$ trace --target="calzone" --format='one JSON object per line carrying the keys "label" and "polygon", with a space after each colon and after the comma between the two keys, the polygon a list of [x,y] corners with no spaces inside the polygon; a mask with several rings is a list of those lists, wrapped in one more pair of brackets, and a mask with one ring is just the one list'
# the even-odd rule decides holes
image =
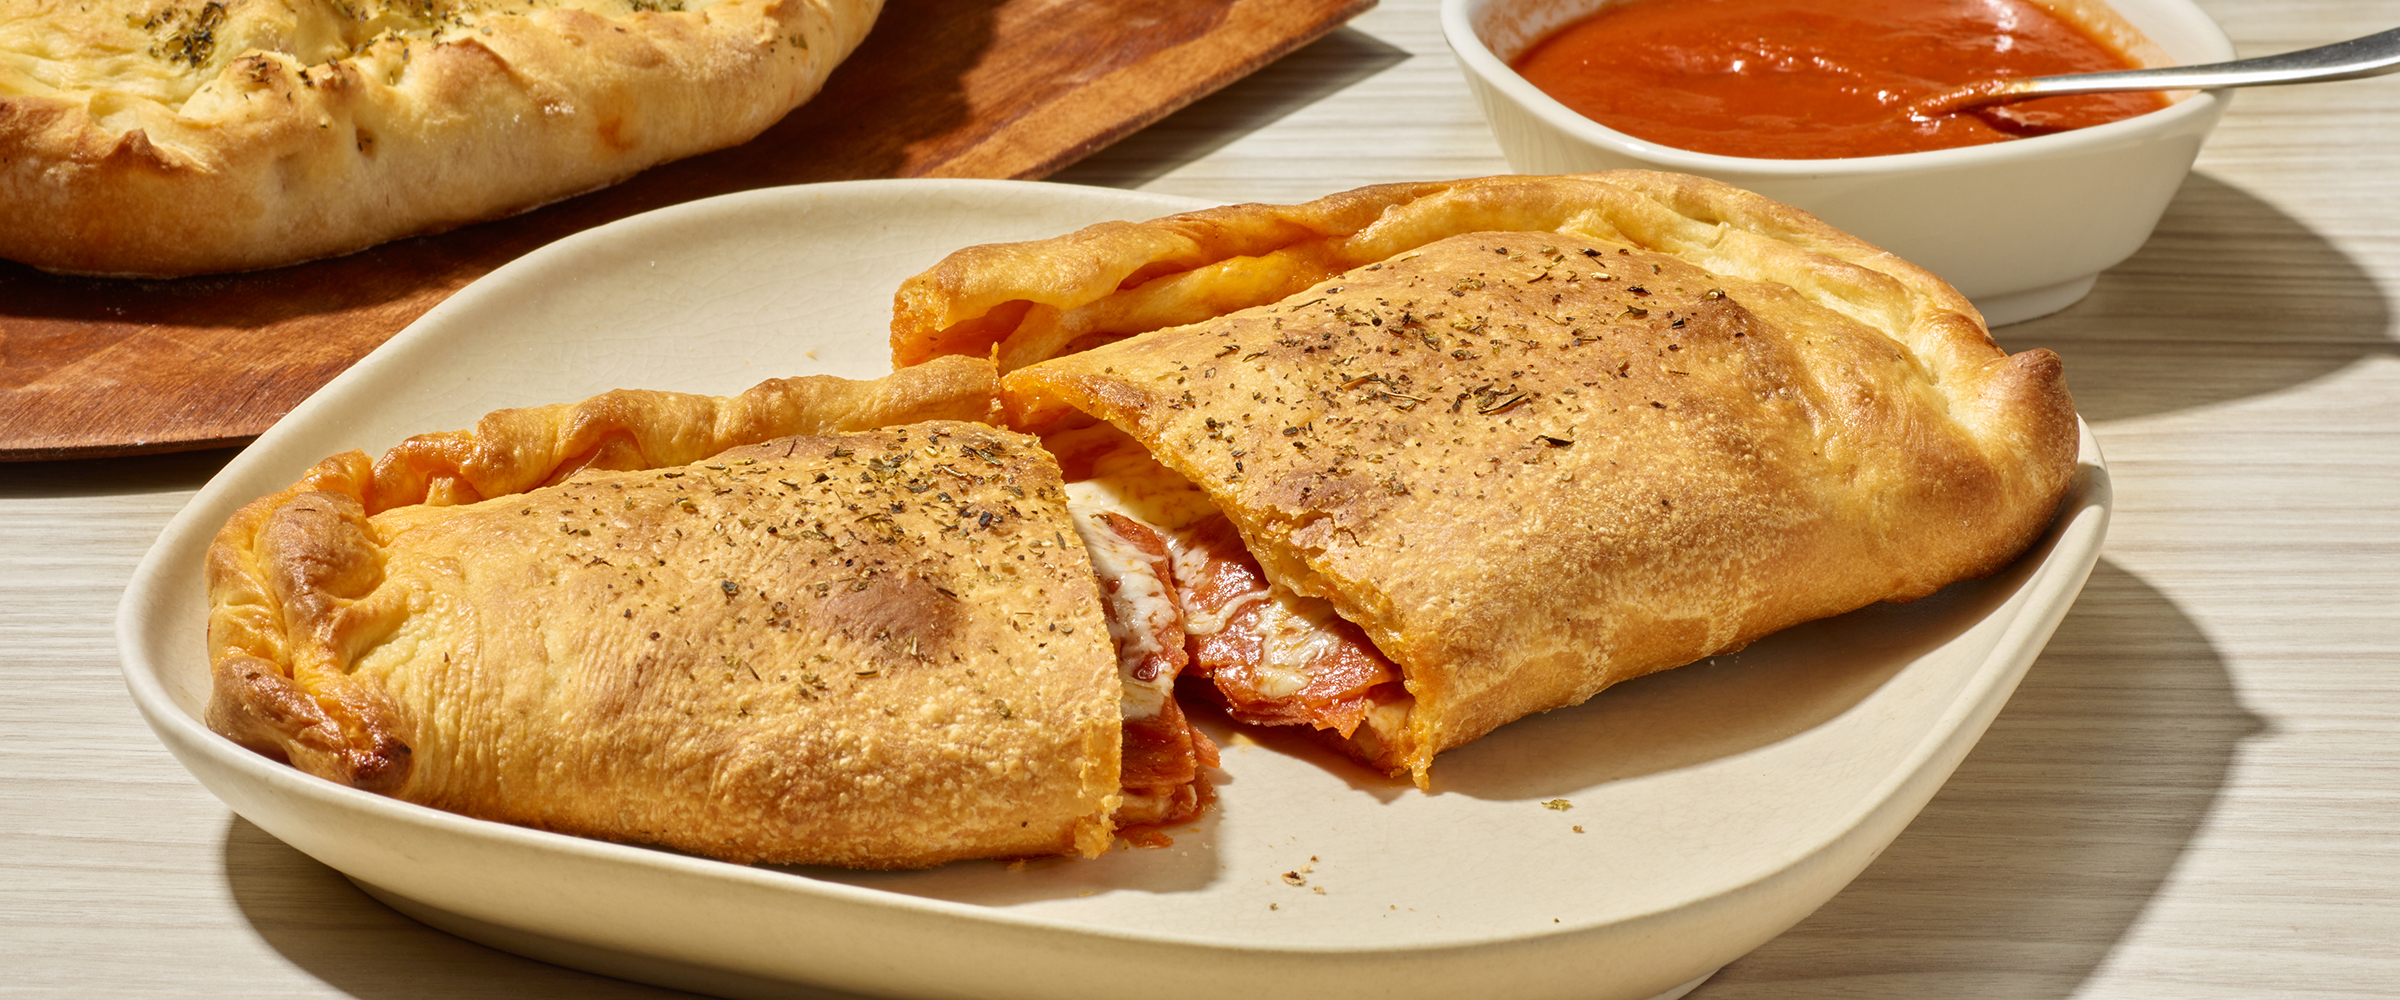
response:
{"label": "calzone", "polygon": [[2072,476],[2079,427],[2055,354],[1999,350],[1969,302],[1934,276],[1780,203],[1697,177],[1630,171],[1567,177],[1511,177],[1365,188],[1301,206],[1236,206],[957,253],[900,289],[892,336],[896,364],[958,354],[997,358],[1013,425],[1149,471],[1119,476],[1150,506],[1178,537],[1177,582],[1186,601],[1195,674],[1218,677],[1217,696],[1239,720],[1316,726],[1368,762],[1426,780],[1435,755],[1529,713],[1575,704],[1620,681],[1741,647],[1775,630],[1879,601],[1907,601],[2004,566],[2045,528]]}
{"label": "calzone", "polygon": [[619,181],[651,165],[747,141],[814,94],[875,21],[879,0],[0,0],[0,218],[0,256],[63,273],[163,276],[269,267],[354,251],[380,242],[506,215]]}
{"label": "calzone", "polygon": [[594,837],[662,845],[729,860],[908,868],[973,857],[1100,853],[1122,826],[1177,821],[1197,813],[1214,750],[1154,694],[1174,676],[1125,677],[1104,586],[1066,508],[1057,465],[1034,439],[987,425],[994,388],[989,364],[961,360],[862,383],[824,377],[773,381],[735,398],[624,391],[573,404],[494,413],[471,430],[412,438],[374,462],[358,451],[329,458],[289,488],[244,507],[209,550],[211,726],[241,744],[333,781],[468,815]]}

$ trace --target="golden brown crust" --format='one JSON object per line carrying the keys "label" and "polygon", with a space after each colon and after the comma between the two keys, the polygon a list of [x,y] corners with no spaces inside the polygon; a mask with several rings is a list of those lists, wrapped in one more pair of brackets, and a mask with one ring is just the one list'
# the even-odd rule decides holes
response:
{"label": "golden brown crust", "polygon": [[896,292],[891,341],[895,369],[947,355],[998,356],[1003,374],[1060,352],[1069,342],[1086,337],[1116,337],[1191,322],[1275,300],[1334,273],[1392,255],[1354,239],[1389,208],[1446,192],[1450,184],[1431,182],[1365,187],[1297,206],[1233,205],[1174,215],[1143,223],[1103,222],[1062,237],[1018,243],[980,245],[956,251],[928,271],[910,279]]}
{"label": "golden brown crust", "polygon": [[882,0],[539,0],[538,6],[471,0],[349,3],[336,0],[154,0],[108,4],[42,0],[0,0],[0,216],[0,256],[65,273],[156,276],[262,268],[354,251],[379,242],[509,214],[618,181],[654,164],[746,141],[817,92],[828,74],[866,35]]}
{"label": "golden brown crust", "polygon": [[733,398],[644,390],[616,390],[576,403],[494,411],[472,429],[415,436],[393,448],[374,464],[373,481],[362,496],[369,514],[404,505],[466,503],[547,485],[587,470],[629,470],[687,464],[730,448],[784,436],[859,430],[931,420],[995,421],[997,381],[991,364],[977,359],[953,358],[868,381],[817,375],[768,380]]}
{"label": "golden brown crust", "polygon": [[1508,176],[1366,187],[1296,206],[1230,205],[1139,223],[1110,222],[1055,239],[965,248],[903,284],[895,299],[892,339],[895,368],[950,354],[996,357],[1003,374],[1083,345],[1191,322],[1276,301],[1345,270],[1383,261],[1441,238],[1467,232],[1558,232],[1656,249],[1729,274],[1785,283],[1899,339],[1937,365],[1979,358],[1991,345],[1970,302],[1932,275],[1780,202],[1690,175],[1628,170],[1555,177]]}
{"label": "golden brown crust", "polygon": [[1407,745],[1387,748],[1381,763],[1425,774],[1433,755],[1528,713],[1579,702],[1615,682],[1741,646],[1779,628],[1882,600],[1908,600],[2002,566],[2047,524],[2072,472],[2077,429],[2057,358],[2045,350],[2007,356],[1992,344],[1966,300],[1931,276],[1795,211],[1719,184],[1668,174],[1469,181],[1395,204],[1351,241],[1396,250],[1281,300],[1025,367],[1002,381],[1015,422],[1034,430],[1088,413],[1123,427],[1219,503],[1272,577],[1301,593],[1329,599],[1402,667],[1415,700]]}
{"label": "golden brown crust", "polygon": [[936,421],[880,430],[820,433],[742,445],[692,464],[618,472],[587,468],[552,483],[474,503],[406,505],[368,514],[377,472],[361,452],[332,457],[291,488],[242,508],[209,550],[211,728],[328,779],[465,814],[608,839],[654,843],[731,860],[906,867],[967,858],[1104,851],[1118,799],[1120,736],[1115,660],[1088,556],[1071,538],[1056,463],[1030,438],[978,424]]}

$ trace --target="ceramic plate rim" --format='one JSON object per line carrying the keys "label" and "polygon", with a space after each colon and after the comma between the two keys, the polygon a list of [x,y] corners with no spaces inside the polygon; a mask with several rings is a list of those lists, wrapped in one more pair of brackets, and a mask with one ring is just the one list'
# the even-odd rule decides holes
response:
{"label": "ceramic plate rim", "polygon": [[[894,910],[1171,948],[1307,955],[1375,956],[1396,950],[1298,942],[1272,947],[1187,934],[1101,927],[1063,917],[817,880],[774,869],[751,868],[468,818],[335,785],[241,750],[184,711],[167,690],[163,664],[151,656],[151,615],[178,585],[173,574],[191,570],[188,560],[235,505],[228,495],[292,459],[277,452],[282,443],[334,419],[355,388],[389,375],[378,360],[399,355],[477,310],[484,297],[550,273],[605,244],[796,198],[868,199],[920,198],[937,191],[967,198],[1087,199],[1160,214],[1205,204],[1189,199],[1023,181],[850,181],[746,192],[660,210],[571,237],[511,263],[453,296],[296,409],[199,491],[141,560],[118,611],[116,633],[129,692],[151,726],[177,755],[200,754],[267,789],[404,825],[419,825],[612,863],[630,863]],[[2080,491],[2062,511],[2047,554],[2022,586],[2037,591],[2011,620],[2008,634],[2038,633],[1999,644],[1961,683],[1957,698],[1874,786],[1874,796],[1855,802],[1829,840],[1796,845],[1747,879],[1711,881],[1708,892],[1606,923],[1620,926],[1707,904],[1760,882],[1781,878],[1853,836],[1958,739],[1973,715],[1996,713],[2096,562],[2110,506],[2106,469],[2086,426]],[[1527,935],[1507,933],[1453,938],[1444,947],[1460,950],[1519,942]],[[1978,726],[1964,741],[1969,747],[1982,732]]]}

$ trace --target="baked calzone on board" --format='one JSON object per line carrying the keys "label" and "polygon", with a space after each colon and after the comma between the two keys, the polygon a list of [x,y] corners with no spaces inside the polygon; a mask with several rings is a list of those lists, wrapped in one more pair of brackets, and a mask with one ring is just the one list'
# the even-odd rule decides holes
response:
{"label": "baked calzone on board", "polygon": [[871,28],[880,0],[0,0],[0,218],[0,255],[56,272],[156,276],[265,268],[354,251],[384,241],[509,214],[619,181],[654,164],[744,142],[810,97]]}
{"label": "baked calzone on board", "polygon": [[[1616,682],[1740,647],[1777,629],[1880,601],[1906,601],[2004,566],[2047,525],[2071,475],[2078,427],[2055,354],[2001,352],[1966,299],[1932,275],[1786,206],[1722,184],[1668,173],[1620,172],[1567,177],[1512,177],[1366,188],[1301,206],[1234,206],[959,252],[899,291],[892,337],[896,364],[956,353],[999,358],[1013,424],[1042,433],[1098,419],[1114,425],[1221,514],[1291,613],[1253,645],[1290,660],[1222,694],[1237,718],[1314,724],[1342,735],[1360,758],[1425,779],[1434,756],[1526,714],[1580,702]],[[1336,614],[1309,640],[1306,602],[1321,602]],[[1227,545],[1187,540],[1210,573]],[[1273,703],[1315,690],[1325,707]],[[1389,661],[1384,675],[1357,661],[1369,651]],[[1337,633],[1361,630],[1371,651]]]}
{"label": "baked calzone on board", "polygon": [[1128,733],[1166,728],[1155,714],[1136,721],[1091,560],[1065,510],[1057,466],[1032,438],[979,423],[994,402],[989,364],[964,362],[863,383],[829,378],[778,380],[731,399],[636,391],[493,415],[470,431],[413,438],[374,463],[357,451],[328,459],[291,488],[248,505],[226,525],[208,554],[213,728],[240,743],[337,782],[469,815],[602,838],[660,844],[730,860],[907,867],[973,857],[1102,852],[1119,824],[1173,820],[1201,794],[1188,735],[1179,776],[1158,752],[1126,760]]}

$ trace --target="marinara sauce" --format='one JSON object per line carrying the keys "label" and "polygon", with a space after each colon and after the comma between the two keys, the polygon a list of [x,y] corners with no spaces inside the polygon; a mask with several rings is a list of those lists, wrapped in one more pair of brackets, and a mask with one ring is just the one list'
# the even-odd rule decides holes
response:
{"label": "marinara sauce", "polygon": [[2152,92],[2055,97],[1912,120],[1902,109],[1911,102],[1984,79],[2140,68],[2131,58],[2042,6],[2022,0],[1630,0],[1610,5],[1540,42],[1515,61],[1516,71],[1570,108],[1620,132],[1696,152],[1759,158],[1810,159],[1879,155],[1974,145],[2101,124],[2162,109],[2169,102]]}

